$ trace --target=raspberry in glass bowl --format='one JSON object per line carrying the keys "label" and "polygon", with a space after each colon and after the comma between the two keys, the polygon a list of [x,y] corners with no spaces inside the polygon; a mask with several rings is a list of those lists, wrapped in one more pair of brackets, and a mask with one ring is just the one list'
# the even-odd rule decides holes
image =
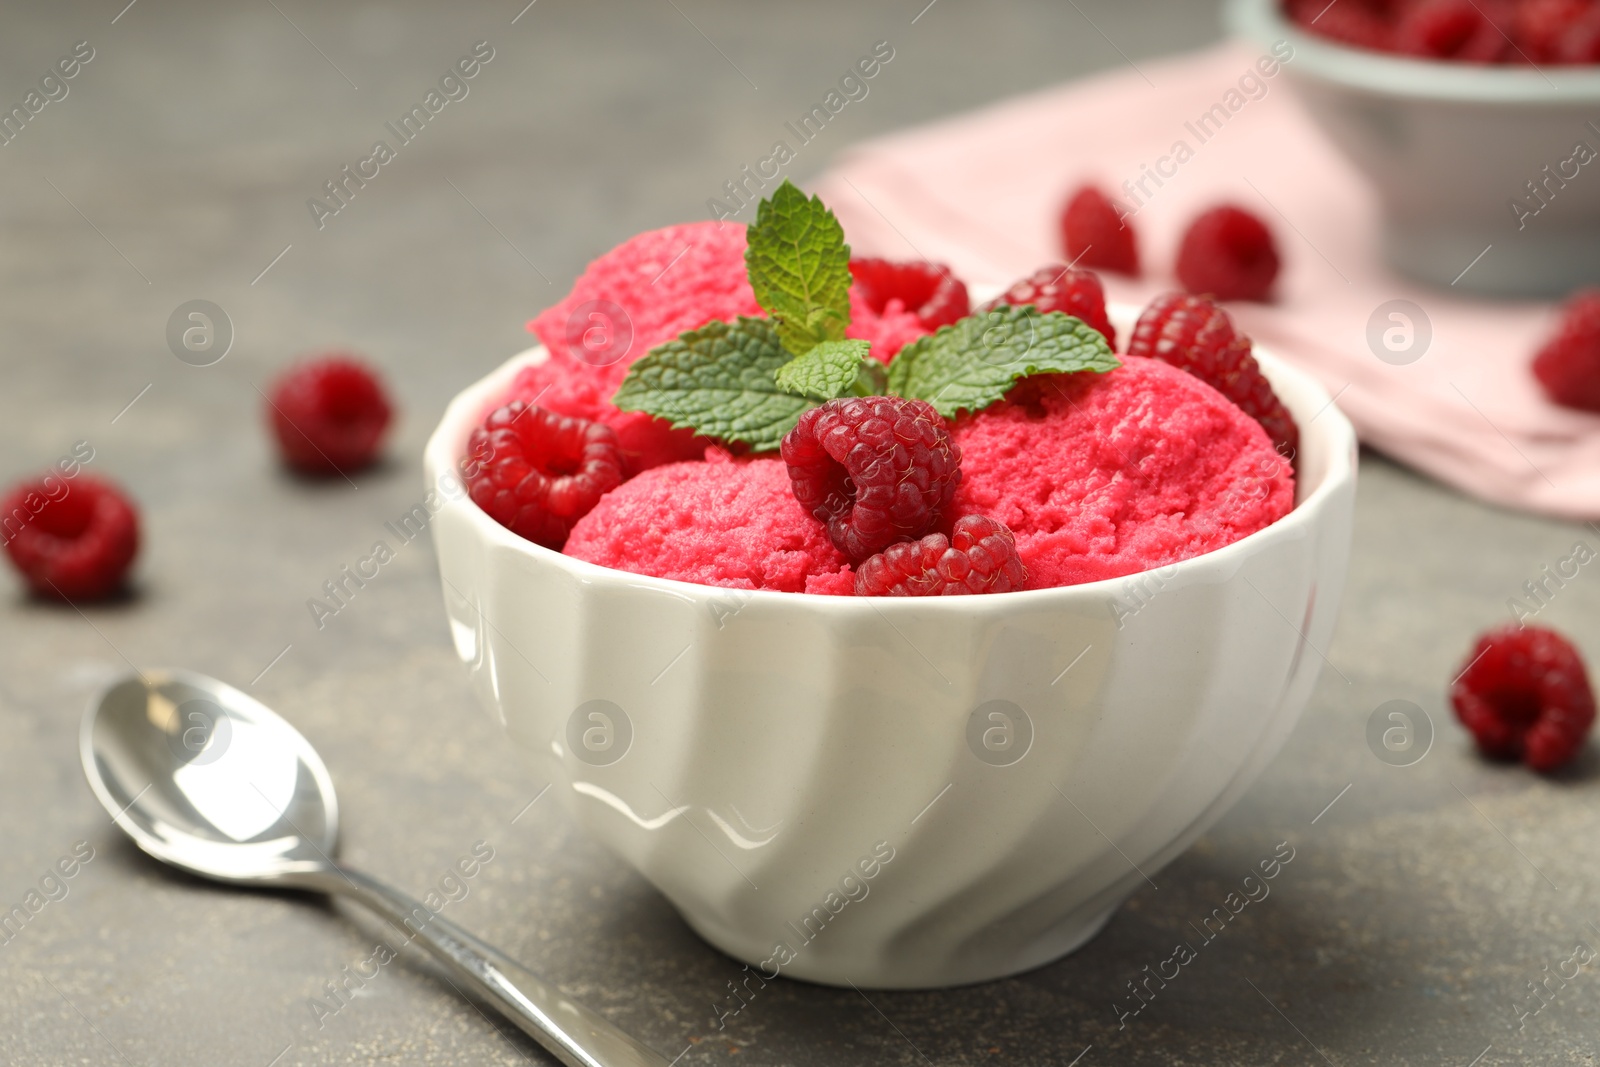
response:
{"label": "raspberry in glass bowl", "polygon": [[[1228,0],[1229,28],[1279,62],[1314,121],[1374,188],[1381,213],[1384,256],[1396,271],[1440,287],[1505,296],[1559,296],[1600,280],[1600,133],[1590,123],[1600,112],[1600,4],[1564,14],[1546,0],[1491,3],[1486,0],[1315,0]],[[1592,23],[1596,51],[1584,52],[1578,40]]]}

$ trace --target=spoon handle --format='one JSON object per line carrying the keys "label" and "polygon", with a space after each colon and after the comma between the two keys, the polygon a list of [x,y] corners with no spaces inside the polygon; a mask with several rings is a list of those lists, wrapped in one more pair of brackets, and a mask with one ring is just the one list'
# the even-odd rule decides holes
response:
{"label": "spoon handle", "polygon": [[489,944],[430,911],[418,901],[358,871],[336,866],[313,877],[318,890],[354,898],[395,924],[430,951],[455,976],[472,987],[567,1067],[671,1067],[667,1059],[622,1031],[594,1011],[568,997]]}

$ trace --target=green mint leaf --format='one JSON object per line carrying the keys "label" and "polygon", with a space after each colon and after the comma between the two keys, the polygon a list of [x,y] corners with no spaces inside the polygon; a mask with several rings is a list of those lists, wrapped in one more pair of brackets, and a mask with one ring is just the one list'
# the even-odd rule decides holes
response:
{"label": "green mint leaf", "polygon": [[641,411],[669,420],[673,426],[732,443],[746,443],[756,452],[776,449],[802,413],[818,402],[785,391],[775,380],[776,372],[791,360],[771,322],[742,316],[735,323],[712,322],[651,350],[632,365],[612,401],[621,410]]}
{"label": "green mint leaf", "polygon": [[962,411],[978,411],[1001,399],[1019,379],[1033,374],[1112,370],[1121,365],[1100,333],[1078,319],[1057,311],[1041,315],[1033,305],[1005,306],[971,315],[918,340],[900,351],[888,368],[889,393],[928,401],[943,416],[952,418]]}
{"label": "green mint leaf", "polygon": [[877,359],[869,357],[863,360],[859,368],[857,380],[852,392],[857,396],[877,396],[886,395],[888,391],[888,378],[887,367]]}
{"label": "green mint leaf", "polygon": [[850,320],[849,290],[851,283],[849,253],[840,224],[818,197],[808,198],[786,179],[768,200],[760,201],[755,221],[747,231],[746,265],[750,283],[759,304],[774,319],[781,342],[791,352],[799,356],[823,341],[842,339]]}
{"label": "green mint leaf", "polygon": [[777,370],[776,383],[787,391],[825,401],[856,393],[870,346],[864,340],[834,340],[821,342]]}

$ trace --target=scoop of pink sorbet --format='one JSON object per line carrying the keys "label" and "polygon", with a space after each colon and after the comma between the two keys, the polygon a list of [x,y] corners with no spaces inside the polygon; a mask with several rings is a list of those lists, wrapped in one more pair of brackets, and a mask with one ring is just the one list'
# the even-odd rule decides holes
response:
{"label": "scoop of pink sorbet", "polygon": [[610,401],[632,363],[656,346],[708,322],[762,313],[745,276],[746,226],[707,221],[666,227],[637,235],[594,260],[563,300],[542,312],[528,324],[550,353],[548,360],[521,371],[505,401],[524,400],[564,415],[605,422],[617,431],[629,473],[665,463],[700,457],[707,442],[647,414],[618,411]]}
{"label": "scoop of pink sorbet", "polygon": [[[632,364],[654,347],[711,321],[763,315],[746,277],[746,228],[743,224],[706,221],[668,227],[639,234],[594,260],[564,298],[527,324],[548,349],[549,359],[521,371],[505,399],[537,404],[559,414],[607,423],[615,430],[624,453],[625,470],[629,475],[666,463],[699,458],[709,442],[686,430],[673,430],[667,421],[644,413],[618,411],[610,401]],[[871,341],[873,354],[886,363],[901,347],[928,332],[897,300],[877,314],[852,290],[852,323],[847,336]]]}
{"label": "scoop of pink sorbet", "polygon": [[638,234],[592,261],[564,299],[540,313],[528,325],[558,361],[569,360],[592,368],[613,393],[631,364],[652,348],[708,322],[762,314],[745,274],[746,227],[741,224],[708,221],[671,226]]}
{"label": "scoop of pink sorbet", "polygon": [[1294,507],[1294,478],[1289,463],[1276,453],[1260,424],[1199,379],[1154,359],[1123,357],[1123,367],[1104,374],[1086,373],[1030,379],[1022,388],[1035,398],[1026,403],[1007,401],[957,421],[952,434],[962,453],[963,480],[956,495],[956,514],[984,514],[1011,528],[1028,572],[1028,588],[1042,588],[1114,578],[1162,566],[1221,548],[1276,521]]}
{"label": "scoop of pink sorbet", "polygon": [[906,310],[903,301],[897,298],[890,299],[882,312],[875,311],[853,286],[850,292],[851,322],[846,331],[846,337],[868,341],[871,345],[870,354],[886,364],[905,346],[930,332],[912,312]]}
{"label": "scoop of pink sorbet", "polygon": [[703,462],[674,463],[645,471],[605,495],[573,528],[563,552],[581,560],[634,573],[722,587],[836,594],[849,594],[853,581],[848,563],[829,540],[822,525],[804,513],[794,495],[785,463],[776,459],[734,460],[712,448]]}

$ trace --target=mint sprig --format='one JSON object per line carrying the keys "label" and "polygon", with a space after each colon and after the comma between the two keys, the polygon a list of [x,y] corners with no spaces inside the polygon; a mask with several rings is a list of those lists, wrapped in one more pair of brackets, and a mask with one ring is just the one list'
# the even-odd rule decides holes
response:
{"label": "mint sprig", "polygon": [[973,314],[920,339],[902,349],[888,367],[888,391],[894,395],[925,400],[944,416],[952,419],[962,411],[978,411],[1001,399],[1019,379],[1033,374],[1112,370],[1121,365],[1100,333],[1078,319],[1059,312],[1040,314],[1034,306],[1001,305],[990,311]]}
{"label": "mint sprig", "polygon": [[876,382],[870,377],[871,369],[867,364],[882,368],[869,354],[870,343],[860,340],[834,340],[822,342],[780,368],[775,376],[778,385],[791,392],[824,401],[850,395],[870,395]]}
{"label": "mint sprig", "polygon": [[612,401],[620,410],[645,412],[702,435],[761,452],[775,450],[806,410],[844,396],[892,395],[928,401],[944,418],[979,410],[1001,399],[1019,379],[1036,373],[1106,372],[1120,365],[1102,335],[1079,320],[1056,311],[1041,315],[1035,306],[1002,306],[964,318],[903,348],[887,369],[870,355],[868,342],[843,338],[850,321],[849,249],[837,220],[817,197],[808,198],[786,180],[758,209],[755,223],[747,229],[746,267],[752,289],[769,318],[740,317],[735,323],[711,322],[654,348],[632,365]]}
{"label": "mint sprig", "polygon": [[747,229],[746,263],[749,280],[759,305],[773,318],[782,345],[798,357],[822,342],[842,339],[850,320],[850,291],[849,252],[839,222],[817,197],[808,198],[786,179],[768,200],[760,201],[754,224]]}
{"label": "mint sprig", "polygon": [[820,401],[791,393],[778,384],[775,374],[791,360],[769,320],[741,316],[735,323],[712,322],[651,350],[633,364],[612,402],[623,411],[643,411],[669,420],[675,428],[691,428],[700,434],[730,442],[745,442],[755,451],[775,450],[802,413]]}

